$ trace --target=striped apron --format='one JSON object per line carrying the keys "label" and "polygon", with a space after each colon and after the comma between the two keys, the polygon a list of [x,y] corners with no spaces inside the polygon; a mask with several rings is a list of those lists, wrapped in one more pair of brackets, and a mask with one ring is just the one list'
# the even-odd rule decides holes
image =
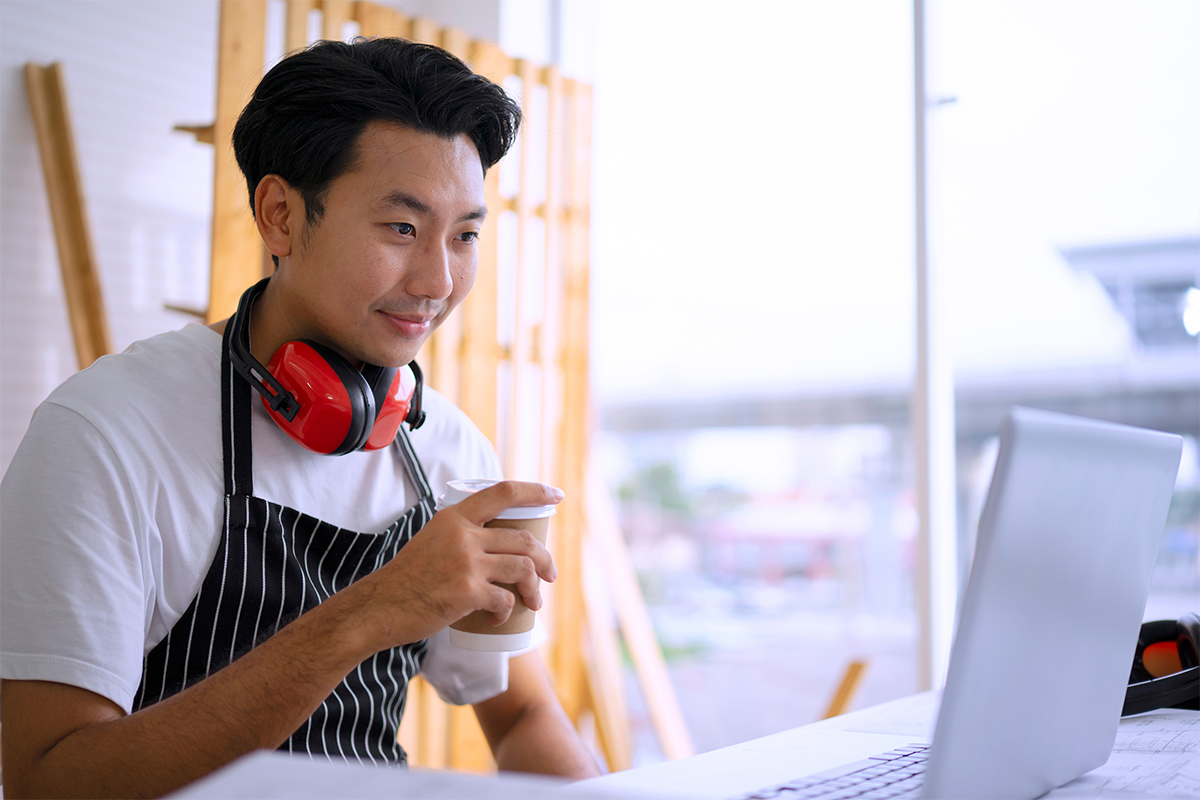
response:
{"label": "striped apron", "polygon": [[[222,423],[224,439],[225,521],[216,555],[195,599],[169,633],[145,658],[141,683],[133,702],[134,711],[149,706],[198,682],[261,643],[293,619],[389,561],[434,514],[433,494],[406,433],[402,427],[394,444],[409,479],[420,495],[417,504],[382,534],[352,532],[253,496],[251,444],[251,387],[235,373],[229,357],[227,325],[222,360]],[[352,671],[280,749],[285,751],[333,756],[374,764],[406,764],[406,755],[396,738],[406,699],[407,683],[419,670],[428,645],[424,640],[379,652]]]}

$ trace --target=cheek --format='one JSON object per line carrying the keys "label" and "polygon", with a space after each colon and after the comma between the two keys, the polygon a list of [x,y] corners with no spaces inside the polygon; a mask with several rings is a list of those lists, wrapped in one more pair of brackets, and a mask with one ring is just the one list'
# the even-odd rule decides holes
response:
{"label": "cheek", "polygon": [[474,284],[476,275],[476,266],[473,264],[455,268],[452,272],[454,288],[453,289],[453,296],[459,301],[470,291]]}

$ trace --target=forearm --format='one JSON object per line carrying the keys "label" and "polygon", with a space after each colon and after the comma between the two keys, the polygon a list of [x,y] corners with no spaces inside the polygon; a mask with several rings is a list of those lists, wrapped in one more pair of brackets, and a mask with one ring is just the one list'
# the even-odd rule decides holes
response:
{"label": "forearm", "polygon": [[532,707],[523,713],[504,737],[493,748],[498,767],[502,770],[548,774],[577,779],[593,777],[600,774],[596,763],[560,706],[555,703]]}
{"label": "forearm", "polygon": [[[21,752],[28,742],[5,742],[5,791],[10,796],[159,796],[176,789],[256,749],[276,748],[294,732],[357,663],[367,656],[346,621],[349,608],[333,599],[304,615],[240,659],[192,687],[149,708],[125,716],[113,705],[110,711],[76,718],[67,728],[72,731],[56,741],[41,742],[37,752]],[[4,693],[2,731],[8,734],[10,714],[38,714],[38,708],[20,708],[23,686]],[[50,714],[60,705],[72,706],[84,690],[55,684],[51,694],[27,695],[32,698],[52,698]]]}

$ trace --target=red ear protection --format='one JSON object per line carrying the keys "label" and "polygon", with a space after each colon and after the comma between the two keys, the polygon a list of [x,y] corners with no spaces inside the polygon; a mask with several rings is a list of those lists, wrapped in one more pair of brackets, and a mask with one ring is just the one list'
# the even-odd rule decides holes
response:
{"label": "red ear protection", "polygon": [[1176,621],[1168,620],[1144,622],[1140,631],[1122,716],[1166,707],[1200,709],[1200,616],[1189,612]]}
{"label": "red ear protection", "polygon": [[307,340],[290,341],[278,348],[265,368],[249,352],[249,309],[270,279],[265,279],[243,293],[237,312],[231,321],[231,360],[237,370],[260,394],[269,414],[289,436],[306,448],[322,454],[341,455],[362,449],[375,450],[388,446],[395,437],[401,423],[406,421],[413,430],[425,421],[421,406],[422,375],[415,361],[410,366],[415,382],[410,391],[405,390],[402,370],[365,364],[361,371],[354,369],[346,359],[326,346]]}

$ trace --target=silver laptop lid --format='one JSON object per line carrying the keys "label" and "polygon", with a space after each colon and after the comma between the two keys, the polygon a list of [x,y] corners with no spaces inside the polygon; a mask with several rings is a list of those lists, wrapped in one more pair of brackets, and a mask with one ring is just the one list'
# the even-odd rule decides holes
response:
{"label": "silver laptop lid", "polygon": [[923,789],[927,798],[1034,798],[1106,762],[1113,745],[1152,572],[1180,461],[1182,442],[1179,436],[1047,412],[1015,407],[1002,428],[998,456],[980,524],[973,564],[961,611]]}

